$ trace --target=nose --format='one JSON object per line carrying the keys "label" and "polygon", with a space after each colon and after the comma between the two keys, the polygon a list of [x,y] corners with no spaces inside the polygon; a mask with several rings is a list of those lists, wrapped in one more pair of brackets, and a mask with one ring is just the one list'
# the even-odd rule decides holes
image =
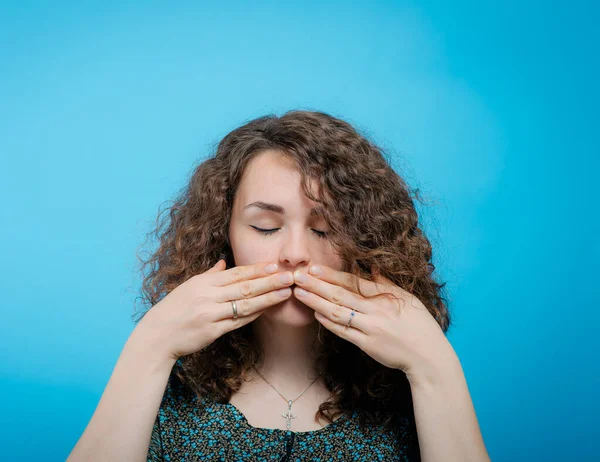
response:
{"label": "nose", "polygon": [[300,230],[289,230],[283,239],[280,251],[280,261],[283,267],[289,268],[291,271],[311,264],[309,242],[310,237],[307,232]]}

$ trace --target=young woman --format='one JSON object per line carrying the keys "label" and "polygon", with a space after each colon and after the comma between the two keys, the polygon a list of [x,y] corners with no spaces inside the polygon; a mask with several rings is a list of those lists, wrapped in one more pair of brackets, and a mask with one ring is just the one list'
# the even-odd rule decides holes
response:
{"label": "young woman", "polygon": [[445,335],[451,319],[433,272],[431,245],[421,230],[409,187],[389,165],[378,148],[346,122],[321,112],[291,111],[280,117],[268,116],[255,119],[229,133],[219,144],[215,155],[197,166],[189,183],[170,210],[168,224],[156,227],[160,245],[144,266],[152,265],[141,288],[149,310],[141,313],[91,420],[68,460],[122,460],[127,461],[362,460],[488,461],[487,455],[460,363]]}

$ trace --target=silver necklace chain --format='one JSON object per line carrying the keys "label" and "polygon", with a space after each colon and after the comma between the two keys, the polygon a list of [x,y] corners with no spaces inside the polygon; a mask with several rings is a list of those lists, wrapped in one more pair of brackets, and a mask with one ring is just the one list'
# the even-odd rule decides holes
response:
{"label": "silver necklace chain", "polygon": [[291,419],[298,417],[293,413],[291,408],[293,403],[297,400],[311,387],[322,374],[320,372],[318,375],[300,395],[293,400],[289,400],[285,397],[255,368],[257,367],[252,366],[258,375],[269,385],[287,402],[288,406],[288,411],[282,414],[283,417],[286,418],[286,426],[289,431],[291,424]]}

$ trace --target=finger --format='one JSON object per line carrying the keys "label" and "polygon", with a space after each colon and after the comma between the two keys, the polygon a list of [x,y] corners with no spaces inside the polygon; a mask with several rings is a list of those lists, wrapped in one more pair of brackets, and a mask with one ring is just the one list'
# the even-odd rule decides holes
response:
{"label": "finger", "polygon": [[215,286],[220,287],[237,283],[244,280],[249,280],[267,276],[276,272],[278,268],[276,264],[267,262],[256,263],[258,264],[239,266],[215,273],[212,277],[211,283]]}
{"label": "finger", "polygon": [[[341,325],[347,325],[351,315],[352,309],[346,306],[333,303],[323,298],[316,294],[309,292],[302,294],[299,288],[295,288],[294,294],[300,301],[316,311],[330,320]],[[365,313],[354,310],[355,313],[351,322],[351,327],[366,333],[370,332],[369,325],[369,321],[368,317]]]}
{"label": "finger", "polygon": [[276,290],[291,286],[294,282],[293,274],[289,271],[287,271],[255,279],[243,281],[225,286],[218,289],[217,301],[222,302],[245,299]]}
{"label": "finger", "polygon": [[344,288],[353,293],[360,295],[359,288],[363,296],[367,297],[371,297],[379,294],[385,292],[385,288],[375,282],[369,281],[354,275],[354,274],[336,270],[325,265],[312,265],[308,273],[319,280],[325,281]]}
{"label": "finger", "polygon": [[373,275],[374,282],[384,287],[388,288],[393,287],[393,289],[389,292],[393,295],[399,296],[403,298],[408,296],[410,299],[411,295],[409,292],[395,284],[394,282],[380,274],[380,270],[375,267],[376,266],[372,264],[371,271]]}
{"label": "finger", "polygon": [[315,316],[318,322],[322,324],[326,328],[338,336],[356,345],[362,349],[361,345],[363,345],[367,338],[367,335],[360,330],[334,322],[328,318],[319,314],[320,313],[315,312]]}
{"label": "finger", "polygon": [[[287,287],[260,295],[255,297],[235,300],[238,314],[238,317],[248,317],[271,306],[275,305],[284,301],[290,297],[292,293],[291,289]],[[226,320],[229,318],[233,318],[233,309],[231,301],[227,301],[219,304],[220,308],[217,312],[217,316],[216,320]]]}
{"label": "finger", "polygon": [[412,306],[418,306],[418,303],[413,303],[419,300],[409,292],[402,288],[396,285],[389,279],[379,274],[378,270],[374,275],[374,280],[378,283],[388,287],[394,287],[394,290],[392,294],[398,303],[397,312],[407,303],[407,300],[409,300]]}
{"label": "finger", "polygon": [[248,316],[239,316],[236,318],[231,318],[233,317],[223,319],[217,322],[216,327],[219,337],[223,335],[228,332],[232,331],[241,327],[253,321],[263,314],[264,311],[259,311]]}
{"label": "finger", "polygon": [[327,300],[335,304],[346,306],[362,313],[369,313],[370,309],[361,296],[339,285],[322,280],[302,272],[296,271],[294,274],[296,284],[300,287]]}
{"label": "finger", "polygon": [[221,271],[226,268],[226,264],[224,259],[220,259],[215,265],[205,272],[208,273],[214,273],[220,271]]}
{"label": "finger", "polygon": [[384,284],[384,285],[388,284],[392,284],[392,281],[391,281],[380,274],[378,273],[373,275],[374,282],[375,282],[379,284]]}

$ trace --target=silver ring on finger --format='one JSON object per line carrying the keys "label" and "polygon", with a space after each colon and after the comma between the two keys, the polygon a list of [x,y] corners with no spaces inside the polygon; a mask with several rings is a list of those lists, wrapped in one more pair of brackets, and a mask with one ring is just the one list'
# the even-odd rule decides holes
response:
{"label": "silver ring on finger", "polygon": [[349,319],[347,325],[347,327],[350,327],[351,325],[351,323],[355,315],[355,311],[356,310],[352,309],[350,315],[349,314]]}
{"label": "silver ring on finger", "polygon": [[238,314],[236,302],[233,300],[232,299],[231,304],[232,304],[233,316],[234,319],[238,318]]}

